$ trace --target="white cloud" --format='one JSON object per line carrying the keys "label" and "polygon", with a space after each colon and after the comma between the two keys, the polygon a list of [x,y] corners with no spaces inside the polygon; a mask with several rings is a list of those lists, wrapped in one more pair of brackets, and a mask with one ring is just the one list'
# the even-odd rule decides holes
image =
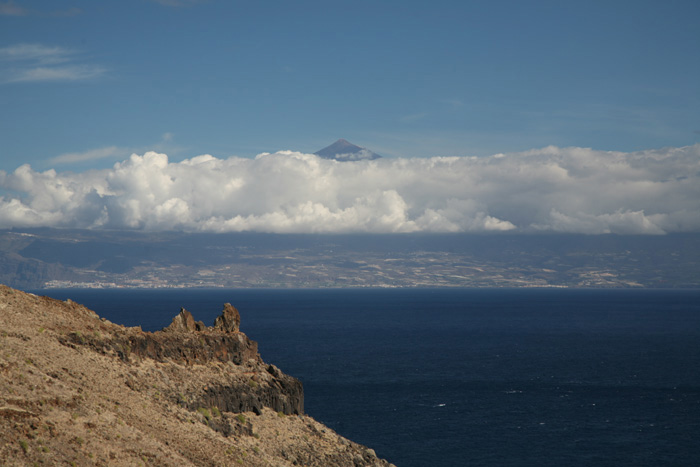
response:
{"label": "white cloud", "polygon": [[103,67],[88,65],[82,65],[78,66],[44,67],[38,67],[22,70],[18,70],[10,77],[6,79],[6,82],[27,82],[50,81],[74,81],[91,79],[102,75],[105,71]]}
{"label": "white cloud", "polygon": [[78,152],[64,153],[46,160],[48,164],[63,165],[106,159],[118,160],[128,156],[136,152],[146,152],[146,147],[160,151],[170,150],[178,153],[181,149],[174,145],[174,134],[170,132],[166,132],[161,137],[161,141],[139,148],[133,147],[129,148],[125,147],[111,146],[90,149],[82,152]]}
{"label": "white cloud", "polygon": [[49,162],[53,164],[64,164],[82,162],[114,157],[128,151],[114,146],[110,146],[108,147],[98,148],[82,152],[70,153],[65,153],[49,159]]}
{"label": "white cloud", "polygon": [[[482,157],[438,157],[423,159],[394,158],[371,161],[339,162],[290,151],[259,155],[254,159],[235,158],[221,159],[206,154],[175,163],[157,152],[134,155],[109,169],[79,173],[36,172],[26,164],[11,173],[0,172],[0,187],[13,194],[0,198],[0,227],[40,226],[225,232],[238,231],[343,233],[348,232],[491,232],[495,231],[642,234],[662,234],[672,232],[700,232],[700,144],[694,146],[628,153],[596,151],[591,149],[549,147],[523,152]],[[59,155],[66,160],[110,156],[117,148],[104,148],[93,153]]]}
{"label": "white cloud", "polygon": [[77,53],[71,49],[55,46],[46,46],[39,44],[17,44],[0,48],[0,58],[4,60],[21,61],[29,61],[41,64],[51,64],[65,62],[71,59],[71,57]]}
{"label": "white cloud", "polygon": [[93,79],[104,74],[106,69],[98,65],[79,63],[81,59],[78,51],[72,49],[56,46],[47,46],[40,44],[18,44],[0,48],[0,61],[5,63],[0,79],[3,83],[50,81],[72,81]]}

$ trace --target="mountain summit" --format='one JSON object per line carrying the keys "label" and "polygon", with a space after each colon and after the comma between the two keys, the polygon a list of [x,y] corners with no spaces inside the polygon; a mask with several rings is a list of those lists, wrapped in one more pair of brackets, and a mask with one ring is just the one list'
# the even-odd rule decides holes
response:
{"label": "mountain summit", "polygon": [[381,158],[381,156],[365,148],[353,144],[344,139],[340,139],[332,144],[314,153],[314,154],[326,159],[331,159],[339,161],[374,160]]}

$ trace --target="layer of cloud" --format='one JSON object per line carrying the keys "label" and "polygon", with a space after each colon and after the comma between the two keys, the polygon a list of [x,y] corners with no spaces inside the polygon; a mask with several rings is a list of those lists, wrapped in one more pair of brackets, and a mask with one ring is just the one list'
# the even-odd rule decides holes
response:
{"label": "layer of cloud", "polygon": [[259,155],[254,159],[237,158],[221,159],[206,155],[171,163],[166,155],[153,152],[132,156],[108,169],[78,173],[38,172],[25,164],[11,173],[0,172],[0,185],[7,193],[0,200],[0,227],[54,226],[59,227],[227,232],[235,231],[343,233],[348,232],[491,232],[496,231],[643,234],[662,234],[672,232],[700,232],[700,145],[628,153],[596,151],[591,149],[549,147],[525,152],[488,156],[339,162],[290,151]]}
{"label": "layer of cloud", "polygon": [[3,65],[0,81],[5,83],[22,82],[55,81],[73,81],[93,79],[102,75],[107,71],[99,65],[80,63],[80,53],[72,49],[56,46],[47,46],[40,44],[16,44],[0,48],[0,61]]}
{"label": "layer of cloud", "polygon": [[[64,153],[46,160],[50,166],[66,165],[108,159],[115,161],[128,158],[130,154],[147,151],[144,146],[140,148],[136,147],[105,146],[105,147],[94,148],[79,152]],[[165,132],[161,137],[159,142],[149,144],[147,148],[157,151],[172,151],[179,152],[183,149],[174,144],[174,134],[170,132]]]}
{"label": "layer of cloud", "polygon": [[98,160],[106,158],[111,158],[123,153],[125,150],[116,146],[110,146],[108,147],[98,148],[82,152],[66,153],[60,155],[49,159],[49,162],[53,164],[66,164]]}

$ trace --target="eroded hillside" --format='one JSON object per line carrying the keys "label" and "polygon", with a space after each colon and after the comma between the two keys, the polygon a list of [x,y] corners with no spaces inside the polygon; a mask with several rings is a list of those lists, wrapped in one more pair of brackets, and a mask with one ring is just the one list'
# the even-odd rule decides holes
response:
{"label": "eroded hillside", "polygon": [[226,465],[276,466],[299,465],[322,466],[385,466],[390,464],[377,458],[372,450],[343,438],[303,413],[303,389],[299,381],[264,362],[257,353],[257,344],[240,331],[238,310],[227,304],[212,328],[198,322],[184,309],[167,329],[152,333],[111,323],[79,304],[38,297],[0,285],[0,463],[4,465],[58,464],[91,465]]}

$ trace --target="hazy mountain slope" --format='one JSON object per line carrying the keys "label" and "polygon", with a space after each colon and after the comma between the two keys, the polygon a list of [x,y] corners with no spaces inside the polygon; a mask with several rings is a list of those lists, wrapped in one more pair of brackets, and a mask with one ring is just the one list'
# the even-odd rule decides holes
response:
{"label": "hazy mountain slope", "polygon": [[242,233],[219,234],[199,234],[176,232],[128,232],[50,229],[29,229],[25,231],[0,231],[0,283],[23,289],[36,289],[48,287],[274,287],[486,287],[558,286],[581,287],[700,287],[700,234],[671,234],[663,236],[624,235],[422,234],[371,234],[337,235]]}

